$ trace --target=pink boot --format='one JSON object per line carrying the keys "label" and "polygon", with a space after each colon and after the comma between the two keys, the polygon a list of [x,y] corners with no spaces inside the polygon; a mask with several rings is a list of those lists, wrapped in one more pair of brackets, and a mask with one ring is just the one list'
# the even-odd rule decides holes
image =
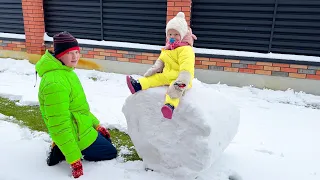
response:
{"label": "pink boot", "polygon": [[127,85],[131,93],[133,94],[141,90],[142,88],[139,82],[131,77],[132,76],[126,76],[126,79]]}
{"label": "pink boot", "polygon": [[168,119],[172,119],[173,112],[174,108],[173,106],[169,104],[165,104],[161,109],[163,116]]}

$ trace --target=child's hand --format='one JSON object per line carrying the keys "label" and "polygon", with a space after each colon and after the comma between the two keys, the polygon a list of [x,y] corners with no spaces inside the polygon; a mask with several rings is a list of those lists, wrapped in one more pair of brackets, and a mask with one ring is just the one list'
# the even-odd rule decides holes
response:
{"label": "child's hand", "polygon": [[189,84],[191,80],[191,75],[190,73],[186,71],[181,71],[183,72],[180,72],[178,77],[174,83],[174,86],[179,89],[183,91],[184,90],[186,89]]}
{"label": "child's hand", "polygon": [[146,73],[145,72],[144,77],[148,77],[151,76],[156,73],[154,69],[155,68],[152,68],[148,69]]}
{"label": "child's hand", "polygon": [[186,71],[181,71],[183,72],[180,72],[178,77],[169,87],[167,91],[167,94],[172,98],[180,98],[183,94],[186,89],[187,89],[191,79],[191,77],[190,73]]}
{"label": "child's hand", "polygon": [[180,98],[182,95],[185,89],[186,85],[184,83],[178,82],[174,82],[176,83],[171,84],[168,89],[167,92],[168,95],[172,98]]}
{"label": "child's hand", "polygon": [[146,73],[145,72],[144,77],[148,77],[153,75],[154,74],[158,73],[162,71],[164,67],[164,63],[160,60],[158,59],[152,67],[148,69]]}
{"label": "child's hand", "polygon": [[174,85],[175,87],[181,90],[183,90],[186,86],[187,85],[181,82],[175,82]]}

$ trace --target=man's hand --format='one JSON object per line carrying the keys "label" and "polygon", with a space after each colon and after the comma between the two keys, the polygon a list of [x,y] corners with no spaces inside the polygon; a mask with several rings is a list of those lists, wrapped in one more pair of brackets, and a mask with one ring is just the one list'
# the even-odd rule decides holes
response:
{"label": "man's hand", "polygon": [[71,164],[72,171],[72,175],[74,178],[78,178],[83,175],[83,169],[81,160],[76,161],[75,163]]}
{"label": "man's hand", "polygon": [[98,125],[96,129],[96,130],[102,134],[104,136],[109,138],[110,140],[110,134],[108,130],[100,125]]}

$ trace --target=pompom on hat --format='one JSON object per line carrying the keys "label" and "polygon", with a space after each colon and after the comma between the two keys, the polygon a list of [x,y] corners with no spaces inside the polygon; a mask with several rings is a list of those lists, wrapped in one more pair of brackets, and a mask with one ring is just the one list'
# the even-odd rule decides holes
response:
{"label": "pompom on hat", "polygon": [[173,29],[178,31],[181,37],[182,40],[188,32],[188,25],[185,19],[185,14],[183,12],[179,12],[178,14],[167,23],[166,30],[166,34],[167,34],[169,29]]}

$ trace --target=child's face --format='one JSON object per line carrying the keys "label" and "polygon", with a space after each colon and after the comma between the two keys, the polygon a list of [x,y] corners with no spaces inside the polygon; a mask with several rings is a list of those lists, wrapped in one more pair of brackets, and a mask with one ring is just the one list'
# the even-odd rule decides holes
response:
{"label": "child's face", "polygon": [[60,59],[66,66],[71,67],[76,67],[77,64],[79,60],[80,56],[80,52],[77,50],[73,50],[68,52],[67,53],[60,57]]}
{"label": "child's face", "polygon": [[169,29],[167,33],[167,39],[169,42],[171,37],[172,38],[176,41],[181,41],[181,37],[178,31],[174,29]]}

